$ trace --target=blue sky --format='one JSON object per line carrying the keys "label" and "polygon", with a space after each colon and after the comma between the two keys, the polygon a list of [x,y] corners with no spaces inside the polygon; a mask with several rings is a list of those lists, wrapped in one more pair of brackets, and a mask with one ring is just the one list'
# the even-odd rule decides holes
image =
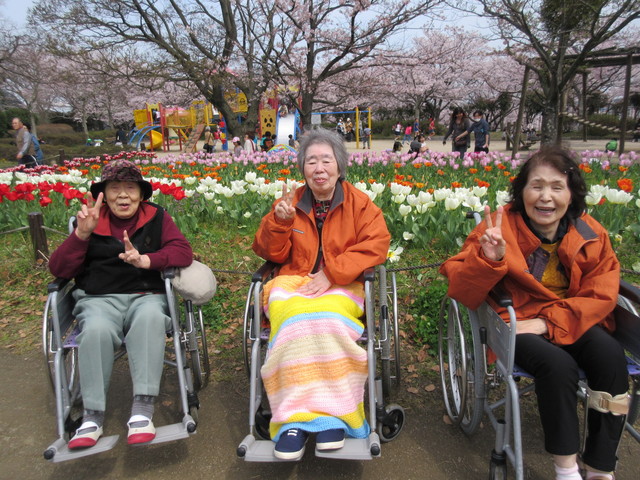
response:
{"label": "blue sky", "polygon": [[0,0],[0,5],[2,6],[3,16],[19,27],[24,27],[26,19],[27,9],[33,4],[34,0]]}

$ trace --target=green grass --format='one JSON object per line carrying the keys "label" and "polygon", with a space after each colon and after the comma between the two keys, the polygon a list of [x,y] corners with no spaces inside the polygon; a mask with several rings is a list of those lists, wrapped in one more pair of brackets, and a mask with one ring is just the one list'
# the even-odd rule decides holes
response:
{"label": "green grass", "polygon": [[[201,230],[190,238],[196,258],[213,268],[218,281],[218,289],[215,297],[204,309],[213,380],[233,380],[244,367],[241,352],[244,308],[251,273],[263,263],[251,250],[253,234],[228,222],[202,225]],[[387,267],[401,269],[397,274],[399,321],[401,332],[402,366],[405,403],[420,398],[419,392],[423,389],[428,390],[439,381],[437,350],[437,328],[440,303],[446,291],[446,280],[438,273],[437,266],[412,270],[401,270],[407,267],[439,263],[446,259],[444,251],[437,248],[422,249],[406,248],[399,262]],[[46,297],[46,285],[53,279],[45,266],[35,266],[33,250],[27,232],[0,235],[0,277],[6,280],[0,292],[0,346],[18,353],[32,352],[41,349],[41,331],[42,313]],[[623,242],[617,250],[623,267],[629,268],[640,256],[633,242]],[[53,251],[63,241],[63,236],[48,232],[49,250]],[[637,284],[640,280],[637,275],[625,275],[628,280]],[[235,273],[226,273],[219,270],[231,271]]]}

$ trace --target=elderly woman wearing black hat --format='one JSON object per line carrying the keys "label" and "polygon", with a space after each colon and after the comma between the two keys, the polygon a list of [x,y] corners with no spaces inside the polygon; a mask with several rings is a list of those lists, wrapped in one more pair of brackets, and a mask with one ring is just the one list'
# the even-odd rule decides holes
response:
{"label": "elderly woman wearing black hat", "polygon": [[169,267],[185,267],[192,263],[192,249],[169,215],[160,207],[146,201],[152,196],[152,185],[144,180],[138,167],[128,160],[116,160],[103,168],[101,181],[90,186],[95,205],[83,205],[77,216],[77,228],[52,255],[49,263],[51,274],[61,278],[75,278],[78,288],[74,293],[76,304],[73,313],[79,322],[82,331],[78,337],[80,382],[84,408],[83,423],[67,446],[71,449],[94,446],[102,434],[107,391],[116,349],[126,340],[134,394],[127,442],[133,444],[149,442],[156,436],[152,418],[162,373],[166,331],[170,324],[164,287],[160,272]]}

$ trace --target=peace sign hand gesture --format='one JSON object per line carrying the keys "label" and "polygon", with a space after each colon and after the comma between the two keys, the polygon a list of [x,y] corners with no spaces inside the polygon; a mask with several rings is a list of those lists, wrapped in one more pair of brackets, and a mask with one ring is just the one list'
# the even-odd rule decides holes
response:
{"label": "peace sign hand gesture", "polygon": [[283,186],[281,201],[276,204],[275,209],[275,214],[278,219],[282,221],[287,222],[293,220],[295,216],[296,211],[292,204],[292,203],[296,189],[296,185],[292,186],[291,191],[288,191],[286,183]]}
{"label": "peace sign hand gesture", "polygon": [[146,269],[150,269],[150,258],[146,255],[140,255],[137,249],[131,243],[126,230],[124,232],[124,240],[125,252],[120,254],[119,253],[119,258],[125,262],[130,264],[138,268]]}
{"label": "peace sign hand gesture", "polygon": [[485,220],[487,227],[483,235],[478,239],[485,256],[489,259],[495,261],[499,261],[504,258],[506,251],[506,243],[502,235],[501,225],[502,223],[503,207],[501,206],[497,207],[496,222],[495,227],[492,222],[490,206],[486,205],[485,208]]}
{"label": "peace sign hand gesture", "polygon": [[94,205],[91,199],[89,205],[82,205],[81,209],[76,216],[77,226],[75,232],[79,238],[86,241],[97,226],[99,218],[100,210],[102,206],[104,194],[100,192]]}

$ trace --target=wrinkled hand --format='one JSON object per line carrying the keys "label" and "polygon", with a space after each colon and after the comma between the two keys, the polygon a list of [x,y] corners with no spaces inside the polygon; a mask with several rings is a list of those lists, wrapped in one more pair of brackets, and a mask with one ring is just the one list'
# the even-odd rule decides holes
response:
{"label": "wrinkled hand", "polygon": [[535,319],[521,320],[516,321],[516,334],[524,334],[529,333],[537,335],[544,335],[548,333],[548,328],[546,320],[539,318],[533,318]]}
{"label": "wrinkled hand", "polygon": [[296,211],[292,204],[293,198],[297,187],[294,185],[289,193],[285,182],[283,185],[283,191],[282,196],[280,202],[276,205],[275,209],[275,213],[276,217],[282,221],[290,221],[294,219]]}
{"label": "wrinkled hand", "polygon": [[103,201],[104,194],[101,191],[94,205],[91,199],[88,205],[82,205],[81,210],[76,214],[77,226],[75,232],[78,237],[83,240],[87,240],[98,224],[99,216]]}
{"label": "wrinkled hand", "polygon": [[119,258],[125,262],[130,264],[138,268],[149,269],[150,267],[150,258],[146,255],[140,255],[138,251],[132,244],[129,239],[126,229],[124,232],[124,240],[125,252],[120,254],[119,253]]}
{"label": "wrinkled hand", "polygon": [[499,261],[504,258],[506,251],[506,243],[502,235],[501,227],[503,211],[503,207],[499,206],[497,210],[496,221],[495,227],[492,223],[490,206],[486,205],[485,208],[485,220],[487,227],[485,231],[479,240],[481,247],[486,258],[495,261]]}
{"label": "wrinkled hand", "polygon": [[328,279],[322,270],[314,274],[313,272],[308,275],[312,280],[298,289],[298,293],[314,298],[319,296],[326,292],[331,286],[331,283]]}

